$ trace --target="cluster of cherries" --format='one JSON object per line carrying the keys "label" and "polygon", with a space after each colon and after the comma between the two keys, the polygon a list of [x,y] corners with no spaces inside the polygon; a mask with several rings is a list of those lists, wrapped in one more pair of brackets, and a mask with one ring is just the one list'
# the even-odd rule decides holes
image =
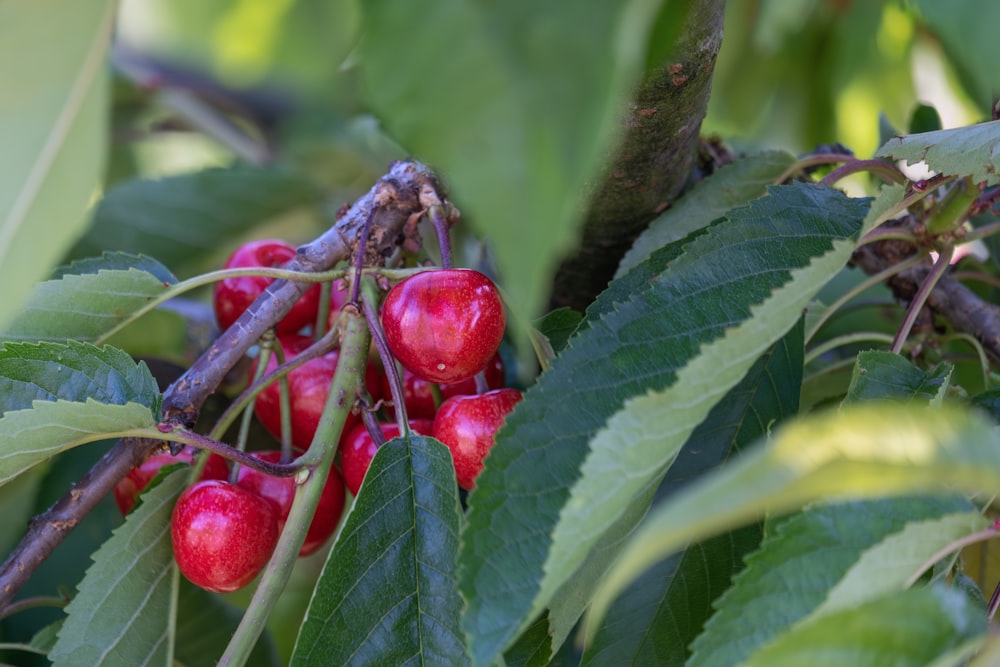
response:
{"label": "cluster of cherries", "polygon": [[[399,384],[410,431],[436,438],[451,449],[458,486],[471,491],[499,427],[522,396],[517,389],[504,388],[504,368],[498,350],[505,328],[505,310],[496,286],[485,276],[470,269],[426,269],[401,281],[389,290],[381,307],[380,319],[387,347],[403,368]],[[175,557],[182,573],[195,584],[212,591],[227,592],[242,588],[257,576],[271,556],[290,511],[296,488],[295,478],[272,476],[241,465],[234,476],[223,458],[213,453],[205,460],[199,481],[184,490],[173,510],[171,532]],[[365,380],[370,402],[366,409],[384,418],[364,420],[352,410],[339,444],[339,458],[329,475],[299,555],[309,555],[320,549],[335,532],[345,506],[345,487],[356,496],[379,444],[400,434],[392,400],[392,377],[377,356],[369,361]],[[292,449],[302,452],[309,448],[318,427],[340,354],[335,348],[292,369],[287,375]],[[276,343],[288,363],[316,342],[307,330],[317,323],[321,294],[319,284],[308,289],[276,328]],[[274,280],[265,276],[226,278],[215,285],[213,304],[220,329],[228,328]],[[138,495],[165,464],[192,463],[196,450],[185,448],[177,457],[166,453],[153,456],[128,474],[115,489],[115,498],[123,514],[130,512]],[[244,244],[231,255],[224,268],[281,267],[294,257],[296,248],[280,240],[261,240]],[[266,386],[255,399],[254,412],[261,424],[280,441],[282,430],[279,387],[276,381]],[[342,281],[334,281],[328,326],[334,326],[347,297]],[[251,453],[270,463],[287,463],[279,449]],[[277,355],[270,355],[267,372],[277,367]],[[255,361],[250,377],[258,376]]]}

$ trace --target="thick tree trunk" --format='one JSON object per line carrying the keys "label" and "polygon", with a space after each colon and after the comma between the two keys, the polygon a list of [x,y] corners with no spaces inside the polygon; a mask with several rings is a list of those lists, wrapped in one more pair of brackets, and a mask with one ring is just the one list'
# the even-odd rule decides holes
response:
{"label": "thick tree trunk", "polygon": [[624,133],[621,143],[603,178],[594,188],[578,254],[564,262],[557,274],[552,297],[553,306],[569,306],[581,311],[606,287],[623,255],[646,225],[667,207],[685,184],[697,153],[699,130],[707,109],[713,70],[722,39],[725,0],[702,0],[692,4],[669,60],[653,70],[637,91],[623,117]]}

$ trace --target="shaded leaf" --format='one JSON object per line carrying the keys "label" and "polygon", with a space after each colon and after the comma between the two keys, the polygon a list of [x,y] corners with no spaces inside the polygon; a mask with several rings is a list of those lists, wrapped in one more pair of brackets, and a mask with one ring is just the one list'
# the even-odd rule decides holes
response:
{"label": "shaded leaf", "polygon": [[50,279],[57,280],[69,275],[78,275],[95,274],[105,270],[124,270],[134,269],[149,273],[165,283],[175,284],[178,280],[169,270],[158,261],[149,256],[120,252],[109,252],[105,251],[98,257],[90,257],[76,260],[56,268]]}
{"label": "shaded leaf", "polygon": [[409,439],[395,438],[379,448],[352,508],[323,569],[298,636],[291,665],[394,665],[413,661],[420,664],[460,665],[467,662],[459,621],[462,602],[457,589],[455,566],[461,517],[453,466],[448,448],[429,438],[413,435]]}
{"label": "shaded leaf", "polygon": [[[689,654],[688,648],[712,613],[711,603],[729,587],[732,575],[743,567],[743,556],[759,544],[761,533],[759,526],[752,526],[690,546],[646,571],[616,600],[598,633],[591,641],[584,657],[584,665],[650,664],[683,666]],[[660,488],[661,501],[768,432],[772,424],[797,413],[803,358],[803,328],[801,323],[756,362],[745,378],[720,401],[694,432],[667,473]]]}
{"label": "shaded leaf", "polygon": [[832,667],[850,664],[854,667],[873,667],[890,664],[896,667],[924,667],[940,657],[950,655],[952,659],[944,664],[961,664],[960,655],[972,653],[970,644],[986,635],[987,622],[982,610],[967,599],[961,591],[941,586],[928,588],[914,588],[874,600],[859,607],[830,614],[793,629],[757,652],[744,666],[752,667]]}
{"label": "shaded leaf", "polygon": [[159,297],[169,288],[168,284],[152,273],[134,268],[126,269],[101,270],[96,273],[66,274],[60,278],[46,281],[35,286],[26,305],[0,334],[0,340],[64,340],[71,339],[94,341],[109,333],[154,298]]}
{"label": "shaded leaf", "polygon": [[5,293],[0,305],[0,328],[4,327],[27,299],[32,287],[46,276],[85,227],[85,210],[101,178],[106,147],[107,75],[106,55],[117,3],[106,0],[81,0],[70,5],[54,0],[10,0],[0,3],[0,72],[4,102],[0,109],[0,144],[4,147],[0,163],[0,281]]}
{"label": "shaded leaf", "polygon": [[[573,0],[555,0],[539,13],[537,4],[528,0],[486,4],[446,0],[411,4],[382,1],[363,3],[362,64],[370,101],[391,133],[406,149],[438,168],[449,183],[459,208],[482,235],[489,237],[512,309],[523,322],[535,318],[543,304],[548,282],[559,258],[572,248],[582,206],[579,200],[585,181],[595,175],[618,129],[625,96],[644,70],[648,37],[662,2],[595,3],[583,13]],[[401,60],[397,55],[399,43],[407,43],[407,57]],[[567,72],[586,72],[586,76],[567,76]]]}
{"label": "shaded leaf", "polygon": [[749,453],[681,492],[677,497],[654,512],[637,532],[594,599],[592,625],[603,615],[611,598],[648,566],[685,544],[752,521],[768,513],[780,514],[831,495],[842,497],[867,497],[931,491],[967,491],[974,493],[1000,487],[1000,435],[981,414],[947,405],[933,408],[879,402],[854,404],[837,411],[815,414],[783,426],[766,446]]}
{"label": "shaded leaf", "polygon": [[547,616],[543,615],[527,628],[519,637],[516,643],[505,652],[503,658],[505,667],[545,667],[549,665],[552,649],[550,630]]}
{"label": "shaded leaf", "polygon": [[[203,590],[181,577],[177,600],[175,654],[176,662],[185,667],[215,667],[233,635],[243,615],[243,610],[229,603],[221,597]],[[265,631],[251,653],[246,665],[250,667],[277,667],[281,664],[272,636]]]}
{"label": "shaded leaf", "polygon": [[[940,499],[916,497],[842,503],[816,506],[784,521],[765,539],[760,549],[747,559],[746,566],[717,604],[718,610],[692,646],[691,667],[729,666],[741,663],[757,650],[816,612],[851,571],[862,554],[881,543],[887,535],[903,530],[908,522],[946,515],[972,507],[968,501],[951,498]],[[879,593],[894,590],[892,585],[878,589]]]}
{"label": "shaded leaf", "polygon": [[36,400],[84,402],[90,399],[104,403],[123,405],[130,402],[145,405],[155,412],[159,410],[160,394],[157,384],[145,364],[136,362],[123,351],[109,346],[101,347],[70,340],[64,344],[44,342],[36,344],[7,342],[0,346],[0,416],[12,410],[30,409]]}
{"label": "shaded leaf", "polygon": [[900,355],[882,351],[865,351],[858,354],[847,395],[843,402],[848,403],[870,400],[890,399],[903,401],[915,399],[933,400],[938,397],[942,389],[946,387],[953,368],[947,364],[942,364],[931,372],[922,371]]}
{"label": "shaded leaf", "polygon": [[[770,189],[770,195],[739,209],[692,240],[662,251],[674,258],[660,274],[632,283],[639,287],[621,302],[608,304],[603,294],[579,333],[508,418],[469,499],[469,525],[464,534],[461,579],[468,606],[463,622],[470,636],[476,664],[488,663],[552,598],[553,593],[575,571],[607,529],[625,513],[635,514],[634,496],[655,486],[683,443],[721,397],[743,377],[759,356],[794,325],[812,294],[847,261],[868,203],[824,187],[800,183]],[[619,295],[613,284],[605,294]]]}
{"label": "shaded leaf", "polygon": [[176,612],[175,579],[180,575],[175,567],[170,536],[170,519],[175,500],[186,484],[186,475],[175,473],[144,495],[141,507],[137,508],[93,556],[94,562],[79,586],[79,592],[66,609],[67,618],[59,632],[59,638],[49,657],[57,667],[72,666],[170,664],[173,653],[173,616]]}
{"label": "shaded leaf", "polygon": [[558,353],[564,348],[570,338],[576,332],[583,317],[580,313],[568,307],[563,307],[551,311],[534,323],[535,328],[547,339],[553,352]]}
{"label": "shaded leaf", "polygon": [[947,176],[972,176],[973,182],[977,184],[985,182],[988,186],[1000,183],[998,168],[1000,164],[1000,151],[996,148],[1000,137],[1000,121],[992,121],[974,125],[894,138],[889,141],[876,152],[876,156],[908,161],[910,165],[924,160],[930,169]]}
{"label": "shaded leaf", "polygon": [[678,199],[667,211],[651,222],[648,228],[637,238],[632,247],[621,260],[616,277],[620,277],[650,256],[655,250],[684,237],[690,233],[704,227],[731,209],[766,194],[766,186],[771,184],[795,162],[794,156],[784,151],[767,151],[739,158],[720,168]]}
{"label": "shaded leaf", "polygon": [[153,428],[158,422],[149,407],[132,402],[122,405],[113,405],[89,399],[85,402],[51,401],[36,401],[31,409],[8,411],[0,420],[0,484],[5,483],[24,471],[66,449],[105,438],[115,438],[133,429]]}
{"label": "shaded leaf", "polygon": [[97,205],[88,231],[73,251],[73,257],[86,257],[110,250],[154,256],[180,275],[187,275],[203,258],[217,255],[221,249],[231,245],[236,237],[269,219],[301,207],[319,204],[320,192],[300,176],[277,169],[235,166],[224,168],[216,168],[159,179],[129,181],[111,189]]}

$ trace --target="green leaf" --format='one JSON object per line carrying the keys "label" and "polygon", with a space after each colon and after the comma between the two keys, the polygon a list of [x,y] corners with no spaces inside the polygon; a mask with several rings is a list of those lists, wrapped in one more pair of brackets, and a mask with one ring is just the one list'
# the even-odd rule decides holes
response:
{"label": "green leaf", "polygon": [[169,270],[158,261],[148,256],[122,252],[113,252],[105,251],[98,257],[89,257],[76,260],[67,265],[60,266],[55,269],[51,279],[57,280],[69,275],[80,275],[95,274],[101,271],[116,270],[126,271],[132,269],[146,272],[151,274],[166,284],[175,284],[178,280]]}
{"label": "green leaf", "polygon": [[681,492],[677,497],[651,514],[635,535],[593,600],[591,625],[595,625],[614,596],[648,566],[686,544],[762,517],[765,512],[781,514],[828,496],[865,497],[936,491],[991,492],[1000,485],[1000,435],[982,414],[947,405],[934,408],[881,402],[846,405],[840,411],[815,414],[783,426],[766,446],[749,453]]}
{"label": "green leaf", "polygon": [[95,273],[67,273],[58,278],[40,283],[32,290],[29,301],[0,335],[0,340],[60,340],[73,339],[94,341],[109,333],[154,298],[160,297],[170,285],[155,274],[136,268],[100,270]]}
{"label": "green leaf", "polygon": [[621,260],[616,277],[620,277],[646,259],[655,250],[684,237],[690,233],[704,227],[731,209],[766,194],[766,187],[776,181],[795,161],[794,156],[784,151],[767,151],[739,158],[719,169],[680,198],[666,211],[652,222],[646,230],[637,238],[632,247]]}
{"label": "green leaf", "polygon": [[36,400],[83,402],[91,399],[104,403],[123,405],[132,402],[147,406],[154,412],[159,410],[160,394],[157,384],[145,364],[136,362],[124,352],[109,346],[99,347],[71,340],[64,344],[43,342],[38,344],[8,342],[0,346],[0,416],[10,411],[30,409]]}
{"label": "green leaf", "polygon": [[911,135],[892,139],[876,152],[876,156],[907,161],[910,165],[924,160],[930,169],[947,176],[971,176],[974,183],[1000,184],[1000,151],[996,148],[1000,137],[1000,121],[992,121],[969,126]]}
{"label": "green leaf", "polygon": [[552,653],[551,635],[547,616],[543,615],[539,618],[520,635],[517,641],[503,656],[504,667],[545,667],[550,664]]}
{"label": "green leaf", "polygon": [[[861,556],[881,543],[887,535],[903,530],[908,522],[949,515],[972,506],[962,499],[913,497],[851,502],[815,506],[780,523],[775,531],[766,538],[760,549],[747,559],[746,566],[717,604],[718,611],[692,646],[691,667],[715,667],[739,664],[760,648],[818,610],[852,571]],[[879,594],[904,588],[903,583],[913,570],[909,570],[900,582],[896,576],[887,588],[874,581],[867,582]],[[872,597],[858,598],[858,604]]]}
{"label": "green leaf", "polygon": [[395,665],[413,661],[420,664],[460,665],[467,662],[459,620],[462,602],[458,592],[455,573],[461,516],[450,450],[431,438],[413,435],[409,439],[395,438],[379,448],[359,493],[323,569],[298,636],[291,665]]}
{"label": "green leaf", "polygon": [[548,341],[553,352],[558,353],[565,347],[568,341],[577,330],[583,317],[580,313],[568,307],[561,307],[550,312],[535,322],[534,326]]}
{"label": "green leaf", "polygon": [[175,579],[180,576],[174,563],[170,534],[170,519],[176,497],[186,485],[186,475],[175,473],[144,495],[141,507],[137,508],[93,556],[94,562],[79,586],[79,592],[66,609],[67,618],[59,632],[59,638],[49,657],[56,667],[110,665],[171,664],[173,656],[173,617],[176,611]]}
{"label": "green leaf", "polygon": [[154,180],[135,180],[124,183],[109,191],[96,207],[88,233],[73,250],[73,257],[86,257],[110,250],[154,256],[181,275],[189,275],[208,257],[215,257],[242,235],[270,218],[319,203],[320,192],[300,176],[276,169],[236,166],[225,168],[216,168]]}
{"label": "green leaf", "polygon": [[[593,3],[583,12],[574,0],[547,2],[544,13],[530,0],[495,3],[470,3],[457,0],[405,3],[382,1],[363,2],[362,68],[371,103],[391,133],[406,149],[435,167],[449,183],[457,204],[480,234],[490,239],[511,309],[526,323],[538,315],[546,297],[546,289],[560,256],[570,252],[581,217],[583,185],[597,173],[618,129],[627,94],[644,70],[648,38],[662,2]],[[398,44],[407,44],[407,58],[398,58]]]}
{"label": "green leaf", "polygon": [[910,523],[898,533],[888,536],[878,544],[866,550],[828,595],[826,601],[813,613],[820,615],[833,611],[854,606],[883,594],[904,589],[911,580],[933,564],[927,560],[958,543],[961,539],[988,528],[994,522],[975,509]]}
{"label": "green leaf", "polygon": [[931,372],[924,371],[916,367],[909,361],[900,355],[882,351],[865,351],[858,354],[845,403],[885,399],[901,400],[922,399],[929,401],[936,398],[949,379],[953,368],[947,364],[942,364]]}
{"label": "green leaf", "polygon": [[122,405],[114,405],[88,399],[84,402],[52,401],[36,401],[31,409],[8,411],[0,420],[0,485],[7,482],[22,472],[58,453],[79,445],[102,439],[118,437],[134,429],[152,428],[158,422],[149,407],[132,402]]}
{"label": "green leaf", "polygon": [[[638,281],[623,279],[639,286],[626,300],[609,305],[602,294],[580,333],[526,395],[502,428],[469,501],[469,526],[463,536],[461,582],[468,605],[464,621],[477,665],[490,662],[528,621],[550,602],[555,591],[577,569],[606,530],[635,509],[632,498],[657,484],[683,443],[721,397],[741,380],[757,358],[798,321],[804,306],[821,285],[845,265],[868,204],[825,187],[798,183],[769,189],[771,194],[735,211],[690,241],[662,252],[675,257],[660,274]],[[606,293],[617,295],[615,281]]]}
{"label": "green leaf", "polygon": [[107,70],[106,55],[117,4],[108,0],[83,0],[67,5],[56,0],[8,0],[0,4],[0,79],[3,83],[4,104],[0,108],[0,145],[4,146],[0,166],[0,283],[5,291],[0,310],[0,329],[26,301],[32,287],[46,276],[85,227],[84,213],[102,175],[106,145]]}
{"label": "green leaf", "polygon": [[[755,525],[693,545],[647,570],[615,601],[603,625],[588,646],[583,662],[586,666],[628,664],[683,665],[688,657],[688,647],[712,613],[711,603],[729,587],[732,575],[743,567],[743,556],[760,544],[761,530]],[[800,324],[755,363],[745,378],[720,401],[690,437],[660,487],[660,502],[767,433],[774,423],[797,413],[803,358],[803,328]]]}
{"label": "green leaf", "polygon": [[[175,653],[176,664],[186,667],[214,667],[225,650],[243,616],[243,610],[227,602],[224,598],[195,586],[182,577],[180,581],[177,603]],[[255,646],[246,665],[250,667],[277,667],[281,664],[273,638],[270,633],[265,632]]]}
{"label": "green leaf", "polygon": [[[795,628],[756,653],[743,667],[839,667],[845,665],[860,667],[891,665],[895,667],[923,667],[932,663],[938,657],[956,652],[967,654],[969,644],[982,638],[987,630],[987,621],[981,609],[975,605],[960,591],[942,586],[914,588],[872,601],[860,607],[831,614]],[[954,659],[944,664],[962,664],[962,660]]]}

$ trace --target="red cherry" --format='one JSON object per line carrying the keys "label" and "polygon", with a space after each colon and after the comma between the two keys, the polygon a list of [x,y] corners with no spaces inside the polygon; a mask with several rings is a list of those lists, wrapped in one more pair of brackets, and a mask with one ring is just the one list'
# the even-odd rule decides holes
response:
{"label": "red cherry", "polygon": [[451,449],[459,486],[467,490],[474,488],[476,478],[483,468],[483,461],[493,444],[496,433],[522,396],[520,391],[508,388],[495,390],[472,396],[455,396],[443,402],[434,420],[433,436]]}
{"label": "red cherry", "polygon": [[[350,431],[343,441],[341,447],[341,467],[343,471],[345,484],[353,496],[357,495],[377,448],[364,424],[359,424]],[[422,435],[431,435],[433,428],[433,422],[429,419],[410,419],[409,423],[411,430]],[[399,428],[395,422],[378,424],[387,440],[399,436]]]}
{"label": "red cherry", "polygon": [[[333,350],[309,361],[289,373],[288,379],[292,426],[292,445],[302,451],[308,448],[318,427],[320,417],[328,395],[339,357],[339,351]],[[280,439],[281,427],[279,393],[279,385],[275,381],[259,394],[255,402],[255,413],[260,422],[276,439]],[[311,337],[293,334],[278,337],[277,341],[282,347],[286,360],[294,358],[313,343]],[[381,397],[381,386],[378,369],[370,363],[366,371],[366,384],[374,401]],[[344,428],[345,433],[359,421],[359,416],[350,414]],[[277,366],[276,355],[272,355],[267,366],[268,373]],[[256,361],[251,368],[251,377],[256,371]]]}
{"label": "red cherry", "polygon": [[[431,382],[418,377],[404,367],[402,378],[404,401],[406,405],[408,418],[422,418],[433,419],[437,409],[434,399]],[[474,376],[458,382],[438,385],[442,401],[457,395],[472,395],[478,393]],[[500,355],[496,354],[483,371],[489,389],[503,388],[505,382],[505,369]],[[382,374],[383,383],[382,394],[384,398],[392,397],[387,374]],[[391,417],[396,413],[391,406],[386,406],[386,414]]]}
{"label": "red cherry", "polygon": [[220,480],[208,480],[196,483],[183,492],[175,505],[171,519],[171,533],[174,555],[180,570],[191,582],[207,590],[217,592],[230,592],[241,588],[252,581],[264,567],[274,551],[279,535],[278,523],[274,507],[271,502],[247,490]]}
{"label": "red cherry", "polygon": [[[345,500],[344,485],[339,472],[336,468],[332,468],[326,482],[314,515],[299,553],[299,557],[309,555],[315,552],[331,537],[339,522],[344,508]],[[275,509],[280,533],[287,520],[296,491],[295,477],[277,477],[265,474],[245,466],[241,466],[237,474],[237,485],[272,502]],[[256,458],[273,463],[278,463],[281,459],[281,451],[252,452]]]}
{"label": "red cherry", "polygon": [[505,313],[503,303],[496,286],[483,274],[469,269],[443,269],[418,273],[396,284],[388,293],[382,306],[381,319],[388,345],[394,356],[416,375],[432,382],[445,383],[461,381],[484,369],[497,351],[505,330]]}
{"label": "red cherry", "polygon": [[[168,465],[180,463],[191,464],[196,450],[186,446],[176,457],[167,452],[153,455],[138,466],[132,469],[114,488],[114,497],[117,505],[123,516],[127,515],[135,505],[137,497],[156,476],[161,468]],[[229,472],[225,459],[216,454],[210,454],[199,479],[203,480],[214,479],[223,480],[227,478]]]}
{"label": "red cherry", "polygon": [[[220,330],[227,330],[236,320],[275,279],[255,275],[255,277],[229,278],[216,283],[213,296],[213,307]],[[281,240],[267,239],[248,242],[236,249],[224,264],[223,268],[282,267],[297,255],[295,247]],[[304,293],[277,327],[278,333],[292,333],[315,323],[319,302],[320,288],[318,284],[312,286]]]}

